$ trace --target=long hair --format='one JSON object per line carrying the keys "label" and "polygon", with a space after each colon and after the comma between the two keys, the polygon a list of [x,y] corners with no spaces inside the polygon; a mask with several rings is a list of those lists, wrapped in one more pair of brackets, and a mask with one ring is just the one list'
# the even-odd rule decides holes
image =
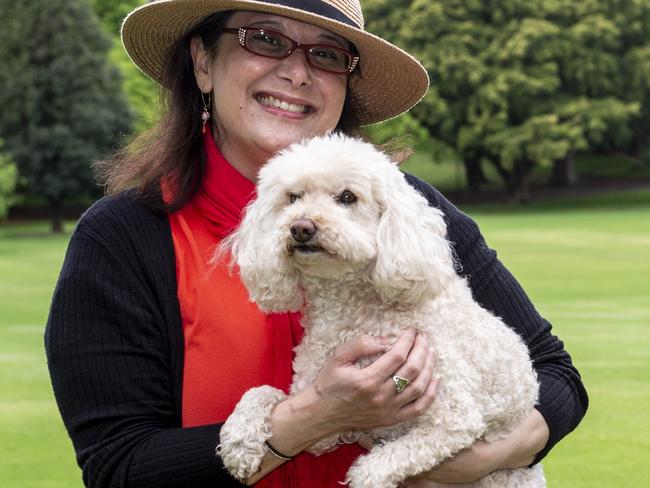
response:
{"label": "long hair", "polygon": [[[202,113],[204,105],[201,91],[196,84],[190,47],[192,38],[199,35],[205,47],[213,55],[227,21],[234,11],[226,11],[209,16],[178,41],[170,51],[167,60],[164,83],[170,89],[161,91],[161,99],[164,115],[153,128],[136,137],[132,142],[109,159],[99,161],[94,164],[99,183],[103,185],[108,195],[135,188],[138,198],[151,208],[171,212],[180,208],[194,196],[200,188],[205,171],[205,164],[202,146]],[[348,90],[341,117],[336,130],[352,135],[361,136],[361,130],[357,121],[354,99]],[[167,181],[174,189],[174,197],[164,204],[161,197],[161,181]],[[358,67],[351,76],[360,76]]]}

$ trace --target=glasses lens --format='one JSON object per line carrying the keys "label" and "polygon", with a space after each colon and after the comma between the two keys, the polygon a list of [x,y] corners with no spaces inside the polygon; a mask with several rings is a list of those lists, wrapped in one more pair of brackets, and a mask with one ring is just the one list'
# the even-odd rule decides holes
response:
{"label": "glasses lens", "polygon": [[257,30],[247,30],[246,41],[246,47],[251,51],[257,54],[264,56],[281,58],[286,56],[291,49],[293,44],[289,38],[278,33],[265,31],[261,29]]}
{"label": "glasses lens", "polygon": [[[262,29],[246,28],[245,44],[245,48],[254,53],[262,56],[281,59],[288,56],[296,46],[293,40],[283,34]],[[328,45],[302,45],[297,47],[307,52],[310,64],[317,68],[336,73],[347,73],[352,62],[352,55],[344,49]]]}
{"label": "glasses lens", "polygon": [[346,51],[332,46],[320,45],[310,47],[309,54],[310,62],[317,67],[329,71],[342,73],[347,71],[351,62],[351,57]]}

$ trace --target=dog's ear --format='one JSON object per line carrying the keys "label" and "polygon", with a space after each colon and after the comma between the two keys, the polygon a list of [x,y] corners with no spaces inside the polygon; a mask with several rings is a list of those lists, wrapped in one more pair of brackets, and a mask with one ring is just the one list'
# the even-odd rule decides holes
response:
{"label": "dog's ear", "polygon": [[425,198],[409,185],[396,165],[389,165],[384,172],[378,171],[374,190],[376,199],[382,208],[377,235],[377,261],[371,276],[373,284],[386,302],[416,303],[436,296],[456,277],[450,243],[446,239],[446,225],[441,211],[430,206]]}
{"label": "dog's ear", "polygon": [[276,226],[277,218],[273,211],[274,207],[272,201],[274,192],[269,192],[266,197],[256,199],[246,208],[244,217],[239,227],[223,241],[217,252],[217,256],[222,256],[229,251],[232,255],[231,270],[237,265],[240,277],[248,292],[251,300],[264,312],[282,312],[299,310],[304,302],[298,281],[298,274],[290,264],[285,254],[283,244],[285,242]]}

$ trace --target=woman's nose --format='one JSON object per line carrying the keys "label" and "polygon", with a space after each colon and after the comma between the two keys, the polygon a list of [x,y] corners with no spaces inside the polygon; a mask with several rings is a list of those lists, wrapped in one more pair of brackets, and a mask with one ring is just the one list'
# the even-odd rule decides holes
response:
{"label": "woman's nose", "polygon": [[280,61],[280,65],[278,67],[278,75],[282,78],[289,80],[292,84],[300,86],[311,83],[312,69],[307,59],[308,54],[300,49],[297,49],[285,58]]}

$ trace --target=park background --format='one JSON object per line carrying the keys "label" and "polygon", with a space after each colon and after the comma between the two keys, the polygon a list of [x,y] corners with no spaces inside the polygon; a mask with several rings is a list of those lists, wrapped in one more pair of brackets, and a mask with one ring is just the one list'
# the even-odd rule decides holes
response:
{"label": "park background", "polygon": [[[428,69],[432,86],[424,100],[407,115],[368,129],[370,137],[379,144],[390,140],[396,150],[411,146],[416,151],[403,167],[432,183],[480,223],[484,235],[564,341],[590,393],[590,408],[582,424],[544,460],[550,487],[650,487],[650,408],[650,4],[647,0],[365,0],[366,27],[412,52]],[[155,124],[159,90],[130,63],[119,42],[119,26],[126,12],[145,2],[134,0],[0,0],[0,227],[0,487],[81,487],[80,472],[52,395],[43,346],[43,333],[51,296],[71,232],[81,211],[101,195],[90,165]]]}

